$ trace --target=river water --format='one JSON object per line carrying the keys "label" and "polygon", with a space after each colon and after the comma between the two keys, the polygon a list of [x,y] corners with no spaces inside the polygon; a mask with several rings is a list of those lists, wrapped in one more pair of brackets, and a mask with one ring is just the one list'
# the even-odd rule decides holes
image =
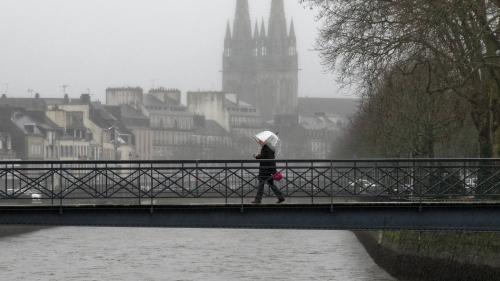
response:
{"label": "river water", "polygon": [[0,280],[184,280],[364,280],[395,280],[375,264],[351,232],[342,231],[213,229],[124,228],[59,227],[0,239]]}

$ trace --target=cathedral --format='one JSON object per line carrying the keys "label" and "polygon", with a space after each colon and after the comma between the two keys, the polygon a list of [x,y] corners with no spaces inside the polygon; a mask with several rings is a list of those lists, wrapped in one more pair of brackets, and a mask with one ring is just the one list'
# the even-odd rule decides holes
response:
{"label": "cathedral", "polygon": [[284,8],[283,0],[272,0],[270,16],[268,21],[267,28],[263,20],[259,26],[256,20],[253,33],[249,10],[248,0],[237,0],[236,9],[232,30],[228,21],[224,43],[222,82],[224,92],[237,94],[240,100],[255,105],[263,116],[269,119],[277,115],[295,115],[297,111],[298,89],[298,60],[296,48],[296,40],[293,19],[288,29]]}

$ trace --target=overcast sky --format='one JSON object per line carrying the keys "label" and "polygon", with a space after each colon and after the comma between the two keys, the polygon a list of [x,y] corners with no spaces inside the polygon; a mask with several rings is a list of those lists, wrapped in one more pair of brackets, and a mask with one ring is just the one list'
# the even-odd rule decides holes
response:
{"label": "overcast sky", "polygon": [[[226,21],[233,20],[236,0],[33,0],[0,0],[0,90],[4,91],[8,82],[8,96],[29,96],[27,89],[33,89],[44,97],[63,95],[61,85],[68,84],[70,96],[78,96],[89,88],[93,97],[103,101],[105,88],[111,86],[141,86],[147,91],[152,85],[185,90],[221,90],[221,58]],[[285,0],[285,8],[288,20],[293,17],[297,34],[300,69],[299,96],[347,97],[346,92],[339,92],[334,75],[323,70],[317,52],[312,51],[317,32],[314,13],[298,4],[298,0]],[[249,0],[252,21],[264,17],[267,25],[271,0]]]}

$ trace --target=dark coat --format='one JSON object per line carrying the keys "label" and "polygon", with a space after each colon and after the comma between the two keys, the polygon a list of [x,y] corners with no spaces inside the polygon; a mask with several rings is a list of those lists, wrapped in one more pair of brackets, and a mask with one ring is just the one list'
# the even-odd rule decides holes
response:
{"label": "dark coat", "polygon": [[[273,160],[269,162],[260,162],[259,171],[259,178],[264,179],[270,179],[277,172],[276,168],[276,164]],[[260,154],[255,156],[256,159],[275,159],[275,152],[266,145],[262,146]]]}

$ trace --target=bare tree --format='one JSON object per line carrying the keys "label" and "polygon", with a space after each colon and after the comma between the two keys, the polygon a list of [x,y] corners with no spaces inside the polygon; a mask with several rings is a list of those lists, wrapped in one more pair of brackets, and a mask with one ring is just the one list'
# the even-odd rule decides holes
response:
{"label": "bare tree", "polygon": [[[452,137],[466,128],[467,114],[468,110],[464,101],[456,96],[450,89],[441,93],[429,92],[431,81],[440,81],[429,77],[436,78],[446,74],[446,71],[431,68],[429,62],[422,61],[415,64],[398,66],[389,72],[364,96],[362,105],[352,122],[350,130],[345,141],[351,145],[352,150],[362,156],[407,157],[422,157],[433,158],[437,153],[442,155],[443,151],[436,150],[450,145]],[[466,153],[454,150],[455,155],[463,155]]]}
{"label": "bare tree", "polygon": [[341,80],[345,83],[358,82],[366,93],[397,65],[409,65],[425,57],[432,68],[446,69],[448,74],[429,84],[428,93],[453,93],[469,103],[471,116],[477,129],[481,157],[489,157],[493,156],[493,138],[498,127],[498,100],[500,96],[500,61],[499,18],[500,1],[480,0],[445,0],[439,1],[413,0],[303,0],[303,2],[317,8],[322,25],[318,46],[325,64],[340,74]]}

